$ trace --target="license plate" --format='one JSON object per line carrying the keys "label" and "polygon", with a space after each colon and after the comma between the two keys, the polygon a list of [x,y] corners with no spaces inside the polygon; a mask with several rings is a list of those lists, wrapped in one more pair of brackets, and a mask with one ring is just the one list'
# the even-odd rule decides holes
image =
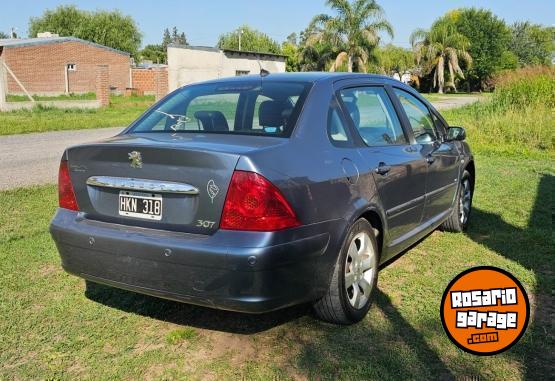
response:
{"label": "license plate", "polygon": [[119,215],[152,220],[162,220],[162,196],[159,194],[125,191],[120,191],[119,196]]}

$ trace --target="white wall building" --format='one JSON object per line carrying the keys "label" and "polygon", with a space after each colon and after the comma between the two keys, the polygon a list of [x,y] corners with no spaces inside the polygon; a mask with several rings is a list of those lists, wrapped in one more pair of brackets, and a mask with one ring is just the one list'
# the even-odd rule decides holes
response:
{"label": "white wall building", "polygon": [[256,74],[260,73],[260,66],[271,73],[285,72],[285,64],[286,56],[267,53],[260,53],[205,47],[174,45],[169,45],[167,49],[168,63],[168,80],[169,90],[172,91],[181,86],[196,82],[239,75]]}

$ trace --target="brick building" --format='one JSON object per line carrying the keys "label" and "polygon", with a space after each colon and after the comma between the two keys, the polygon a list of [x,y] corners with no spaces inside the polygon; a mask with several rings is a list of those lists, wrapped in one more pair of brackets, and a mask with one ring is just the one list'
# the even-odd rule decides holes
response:
{"label": "brick building", "polygon": [[168,93],[168,76],[167,65],[157,65],[141,66],[136,66],[131,69],[132,76],[131,81],[131,87],[142,93],[149,95],[156,95],[163,96]]}
{"label": "brick building", "polygon": [[[74,37],[45,37],[43,38],[13,39],[0,39],[0,57],[28,91],[33,94],[56,95],[66,93],[78,93],[95,92],[97,65],[108,65],[108,83],[113,92],[122,93],[130,86],[130,54]],[[7,88],[9,94],[23,94],[24,92],[11,75],[7,74]]]}

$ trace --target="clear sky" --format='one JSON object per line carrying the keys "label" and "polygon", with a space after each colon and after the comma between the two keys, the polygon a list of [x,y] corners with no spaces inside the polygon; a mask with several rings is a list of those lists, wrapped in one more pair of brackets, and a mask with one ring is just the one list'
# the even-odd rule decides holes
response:
{"label": "clear sky", "polygon": [[[45,9],[53,8],[62,4],[74,4],[83,9],[118,9],[134,18],[143,34],[143,45],[160,42],[164,28],[177,26],[180,31],[184,31],[190,44],[210,46],[215,45],[220,34],[234,29],[241,24],[247,24],[264,32],[281,43],[289,33],[302,31],[315,14],[329,12],[324,0],[287,0],[273,1],[237,0],[233,1],[217,0],[192,1],[166,0],[147,1],[135,0],[75,0],[71,1],[49,0],[0,0],[0,30],[8,33],[11,27],[16,27],[19,36],[27,36],[28,21],[31,16],[40,16]],[[520,20],[527,20],[546,25],[555,25],[555,0],[494,0],[488,1],[466,0],[382,0],[378,0],[386,12],[386,17],[393,24],[395,36],[392,42],[398,45],[408,47],[409,36],[414,29],[419,27],[428,28],[436,18],[452,8],[470,6],[489,8],[497,15],[509,23]],[[385,38],[384,42],[391,42],[390,38]]]}

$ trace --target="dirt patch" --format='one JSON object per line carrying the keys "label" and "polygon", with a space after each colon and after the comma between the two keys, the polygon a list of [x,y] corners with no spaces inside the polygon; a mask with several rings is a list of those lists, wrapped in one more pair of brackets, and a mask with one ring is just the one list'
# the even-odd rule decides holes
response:
{"label": "dirt patch", "polygon": [[53,273],[61,271],[59,265],[49,264],[51,263],[47,263],[40,267],[38,272],[39,276],[44,277],[46,277]]}

